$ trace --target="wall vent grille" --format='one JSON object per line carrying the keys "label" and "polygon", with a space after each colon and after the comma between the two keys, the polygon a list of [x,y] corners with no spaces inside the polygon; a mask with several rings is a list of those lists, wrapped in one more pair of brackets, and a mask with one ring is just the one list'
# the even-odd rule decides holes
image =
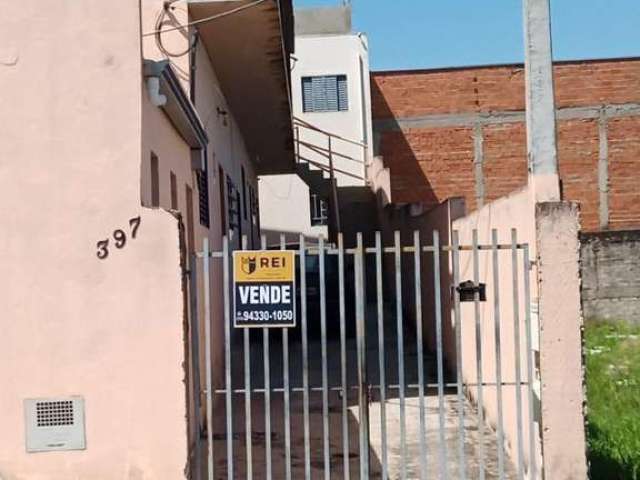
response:
{"label": "wall vent grille", "polygon": [[62,426],[69,426],[74,424],[74,418],[73,401],[44,401],[36,403],[37,425],[39,427]]}
{"label": "wall vent grille", "polygon": [[36,452],[70,450],[85,450],[85,422],[84,399],[78,396],[64,397],[25,399],[24,403],[25,409],[26,447],[27,452]]}

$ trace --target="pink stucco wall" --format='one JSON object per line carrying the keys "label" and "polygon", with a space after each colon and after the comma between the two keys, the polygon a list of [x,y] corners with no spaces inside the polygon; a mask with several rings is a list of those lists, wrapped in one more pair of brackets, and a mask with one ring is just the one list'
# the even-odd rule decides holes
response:
{"label": "pink stucco wall", "polygon": [[[246,201],[249,202],[249,186],[258,199],[258,182],[253,162],[233,112],[222,90],[204,43],[200,41],[196,49],[195,90],[194,106],[209,138],[207,153],[209,185],[210,228],[203,227],[198,220],[198,189],[195,171],[191,167],[189,148],[181,139],[165,114],[149,102],[145,90],[143,94],[142,169],[142,201],[149,205],[151,196],[150,177],[150,157],[152,152],[158,156],[160,175],[160,207],[170,209],[170,171],[176,175],[178,187],[178,208],[184,219],[186,214],[185,186],[191,187],[194,212],[194,242],[196,251],[202,251],[203,239],[208,238],[211,251],[221,251],[223,235],[229,235],[231,248],[239,248],[241,243],[237,230],[228,230],[229,214],[226,199],[221,203],[220,193],[221,183],[226,196],[227,190],[226,181],[228,176],[242,194],[242,169],[245,173]],[[224,325],[222,283],[222,266],[220,261],[213,261],[210,266],[211,330],[211,363],[214,386],[221,387],[224,380]],[[191,411],[191,422],[199,421],[202,428],[206,427],[205,404],[205,329],[203,267],[201,260],[189,266],[195,269],[197,284],[194,289],[198,297],[197,312],[190,312],[190,318],[197,321],[190,326],[197,328],[197,335],[200,339],[199,354],[200,388],[190,393],[192,397],[199,395],[201,403],[200,417],[196,420]],[[152,32],[164,2],[160,0],[143,0],[141,4],[142,16],[142,32]],[[182,30],[162,34],[162,45],[170,54],[188,51],[189,39]],[[171,56],[171,66],[180,80],[183,89],[188,95],[190,88],[190,55]],[[251,210],[247,205],[247,217],[242,207],[240,219],[242,232],[249,237],[248,245],[258,247],[259,239],[257,219],[253,221]],[[159,49],[154,36],[144,36],[142,43],[142,52],[145,59],[161,60],[166,57]],[[188,18],[186,5],[178,3],[165,17],[165,22],[176,25],[186,23]],[[224,425],[224,410],[218,406],[224,398],[214,395],[214,412],[218,413],[214,421],[219,425]],[[218,168],[222,168],[225,178],[220,178]],[[223,210],[227,224],[223,224]],[[227,112],[223,117],[218,111]],[[197,439],[191,438],[191,445]]]}
{"label": "pink stucco wall", "polygon": [[[546,478],[569,479],[586,478],[581,341],[582,321],[579,288],[580,283],[578,247],[579,218],[576,206],[569,203],[536,203],[533,188],[526,188],[490,203],[474,213],[454,221],[452,228],[458,231],[461,244],[470,245],[476,229],[480,245],[491,245],[491,229],[497,229],[499,244],[511,244],[511,228],[516,228],[518,242],[529,245],[530,260],[534,263],[529,273],[524,271],[522,251],[517,256],[517,288],[514,293],[512,251],[499,250],[497,272],[499,288],[495,285],[492,252],[483,250],[479,255],[479,278],[486,286],[487,302],[480,303],[483,382],[496,382],[496,326],[495,294],[499,295],[501,366],[502,383],[514,383],[516,379],[517,342],[514,336],[517,312],[520,331],[519,345],[522,381],[528,382],[527,363],[530,359],[534,369],[534,420],[530,421],[527,387],[522,388],[523,457],[528,471],[531,464],[529,436],[531,425],[534,429],[536,469],[539,473],[544,465]],[[475,314],[473,303],[461,303],[463,374],[467,383],[477,381]],[[518,453],[516,386],[505,384],[502,388],[505,447],[512,461],[517,463]],[[483,390],[485,415],[495,430],[499,423],[497,387],[486,386]],[[467,251],[460,254],[461,281],[473,279],[473,254]],[[525,316],[526,308],[531,316],[532,351],[527,351]],[[529,275],[531,305],[525,304],[524,280]],[[475,401],[478,397],[478,388],[471,388],[469,392]]]}
{"label": "pink stucco wall", "polygon": [[[142,96],[139,9],[137,2],[106,3],[101,1],[45,3],[27,0],[18,7],[5,0],[0,5],[12,14],[0,18],[0,90],[14,94],[4,96],[0,116],[0,176],[3,206],[0,219],[7,229],[0,242],[3,271],[3,329],[0,351],[0,476],[6,479],[115,479],[183,478],[187,460],[186,399],[184,384],[183,304],[178,222],[169,212],[142,209],[140,191]],[[73,395],[85,397],[87,448],[83,451],[28,454],[25,449],[23,398]],[[142,221],[135,240],[130,237],[122,250],[111,247],[108,259],[96,258],[96,242],[109,237],[117,228],[129,233],[129,219],[140,215]]]}
{"label": "pink stucco wall", "polygon": [[540,302],[540,355],[541,387],[544,458],[544,468],[547,478],[570,480],[587,478],[587,471],[584,420],[584,384],[582,350],[582,315],[580,301],[579,228],[579,210],[576,203],[566,202],[541,203],[536,206],[536,227],[539,269],[538,283]]}
{"label": "pink stucco wall", "polygon": [[[457,230],[461,245],[473,245],[473,231],[477,229],[479,245],[492,245],[492,228],[497,230],[499,244],[511,244],[511,228],[517,229],[518,241],[529,245],[531,259],[535,259],[535,232],[534,203],[530,189],[526,188],[486,205],[481,209],[453,222],[452,230]],[[514,332],[513,267],[510,250],[501,250],[498,254],[499,297],[501,364],[501,379],[503,383],[515,383],[516,354]],[[483,382],[496,383],[496,347],[494,299],[495,289],[492,254],[490,250],[479,251],[479,281],[486,284],[487,302],[480,302],[480,310]],[[467,383],[477,383],[477,372],[475,317],[474,304],[463,302],[461,308],[463,374]],[[503,421],[505,436],[505,446],[512,460],[517,462],[517,404],[514,386],[502,385],[503,407]],[[521,251],[517,262],[519,289],[520,354],[522,380],[527,381],[527,362],[524,295],[523,290],[524,275],[528,274],[530,278],[532,304],[537,298],[535,272],[523,272]],[[483,391],[483,403],[488,423],[497,429],[498,421],[498,395],[496,386],[484,386]],[[524,386],[521,390],[522,398],[522,417],[525,460],[529,465],[529,412],[527,390]],[[474,280],[473,256],[471,251],[461,251],[460,256],[460,281]],[[537,328],[535,315],[532,319],[532,336],[537,338]],[[471,388],[470,393],[475,401],[478,397],[477,388]],[[540,446],[536,444],[536,453],[540,455]]]}

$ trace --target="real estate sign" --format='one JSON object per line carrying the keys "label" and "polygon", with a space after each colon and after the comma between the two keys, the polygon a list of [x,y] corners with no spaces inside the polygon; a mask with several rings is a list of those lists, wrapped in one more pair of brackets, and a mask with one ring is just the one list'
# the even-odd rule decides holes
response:
{"label": "real estate sign", "polygon": [[295,251],[235,251],[233,255],[234,301],[234,327],[239,328],[255,327],[262,328],[286,328],[295,327],[296,321],[295,258]]}

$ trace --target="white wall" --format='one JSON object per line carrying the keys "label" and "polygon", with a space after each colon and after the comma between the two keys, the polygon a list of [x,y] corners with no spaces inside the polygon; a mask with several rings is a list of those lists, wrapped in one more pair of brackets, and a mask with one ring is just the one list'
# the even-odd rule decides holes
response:
{"label": "white wall", "polygon": [[[296,37],[296,48],[292,74],[292,105],[294,116],[321,129],[347,139],[363,143],[370,143],[372,138],[368,45],[366,35],[354,33],[343,35],[302,35]],[[310,221],[309,188],[297,175],[261,176],[260,183],[261,222],[262,229],[271,232],[291,232],[316,237],[320,234],[327,235],[327,227],[312,227]],[[302,78],[309,76],[336,75],[347,74],[349,111],[303,113]],[[365,186],[365,162],[369,162],[373,151],[336,139],[332,139],[332,151],[360,160],[356,162],[334,156],[334,167],[360,177],[355,178],[336,172],[338,186]],[[300,128],[299,139],[323,148],[328,148],[326,135],[306,129]],[[301,146],[300,152],[301,156],[328,166],[328,159]],[[362,60],[362,79],[360,61]]]}
{"label": "white wall", "polygon": [[[366,35],[356,33],[345,35],[326,35],[300,36],[296,37],[296,60],[292,73],[292,82],[293,110],[295,116],[324,130],[348,139],[368,144],[372,137],[368,47]],[[318,112],[304,113],[302,102],[302,78],[309,76],[336,75],[347,74],[349,107],[348,111],[336,112]],[[364,148],[333,139],[333,149],[337,152],[359,159],[361,164],[346,159],[334,158],[334,166],[363,178],[365,173],[364,163],[365,159]],[[299,138],[325,148],[328,141],[324,135],[301,129]],[[337,173],[338,185],[365,185],[364,180],[359,180]],[[302,148],[301,154],[317,161],[328,164],[327,160]],[[360,59],[362,59],[364,79],[361,79]],[[363,123],[363,112],[367,121]],[[363,83],[364,85],[364,106],[363,103]]]}
{"label": "white wall", "polygon": [[267,235],[269,246],[279,243],[279,234],[284,233],[288,243],[297,241],[301,233],[310,238],[317,238],[321,235],[327,238],[328,232],[327,226],[312,226],[310,221],[311,215],[311,209],[309,199],[309,187],[296,174],[288,175],[266,176],[260,178],[260,203],[262,222],[262,232]]}

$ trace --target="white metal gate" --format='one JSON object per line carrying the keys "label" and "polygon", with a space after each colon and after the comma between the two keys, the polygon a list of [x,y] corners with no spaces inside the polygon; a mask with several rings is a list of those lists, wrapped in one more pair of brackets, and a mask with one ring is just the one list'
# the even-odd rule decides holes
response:
{"label": "white metal gate", "polygon": [[[233,329],[230,247],[225,237],[221,251],[210,251],[208,240],[194,257],[191,272],[191,335],[193,408],[203,433],[196,441],[191,478],[339,479],[443,479],[538,478],[537,404],[529,274],[530,264],[528,244],[518,244],[515,229],[507,243],[500,243],[494,230],[490,244],[479,244],[476,231],[469,245],[460,245],[457,232],[443,245],[436,230],[425,239],[416,231],[411,241],[403,245],[399,231],[385,245],[379,232],[367,248],[358,233],[354,248],[345,248],[341,234],[336,246],[321,239],[312,245],[301,235],[297,245],[286,245],[282,236],[278,249],[296,249],[298,280],[298,326],[294,329]],[[212,300],[215,289],[222,290],[221,316],[223,339],[211,332],[218,312]],[[200,359],[198,344],[204,342],[204,392],[199,391]],[[217,351],[223,352],[222,371],[212,369]],[[206,414],[200,416],[199,398],[205,398]]]}

